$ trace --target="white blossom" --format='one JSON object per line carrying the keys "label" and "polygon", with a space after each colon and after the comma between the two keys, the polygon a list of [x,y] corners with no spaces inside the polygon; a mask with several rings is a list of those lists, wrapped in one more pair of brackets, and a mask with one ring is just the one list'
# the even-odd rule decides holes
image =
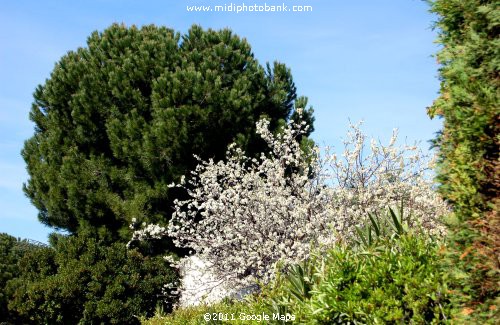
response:
{"label": "white blossom", "polygon": [[434,191],[428,169],[428,160],[416,146],[396,146],[398,130],[394,130],[388,146],[374,140],[367,141],[360,129],[360,124],[351,125],[344,143],[344,151],[339,155],[327,147],[321,157],[317,147],[303,151],[296,139],[306,132],[308,126],[303,123],[291,124],[275,135],[269,129],[269,121],[264,119],[257,123],[257,132],[269,146],[269,152],[260,154],[260,158],[248,158],[234,143],[228,147],[226,161],[201,161],[189,177],[181,179],[181,184],[174,185],[186,187],[190,198],[184,201],[174,200],[174,212],[167,228],[156,225],[148,225],[144,229],[134,232],[133,241],[170,235],[176,245],[193,249],[204,268],[209,264],[211,281],[231,288],[247,285],[257,280],[267,282],[273,277],[275,268],[278,262],[286,266],[308,257],[311,245],[334,245],[338,240],[351,241],[356,226],[366,223],[368,213],[375,213],[403,204],[405,216],[412,216],[407,220],[411,227],[442,236],[444,229],[438,218],[448,212],[447,206]]}

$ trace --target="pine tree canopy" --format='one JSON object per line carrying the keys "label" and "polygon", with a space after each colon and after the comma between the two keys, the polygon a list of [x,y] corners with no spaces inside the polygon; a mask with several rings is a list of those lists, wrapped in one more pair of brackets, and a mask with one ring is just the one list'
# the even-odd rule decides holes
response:
{"label": "pine tree canopy", "polygon": [[[25,192],[39,211],[39,218],[44,224],[74,233],[84,229],[92,231],[100,237],[114,240],[129,237],[128,227],[133,217],[142,222],[167,222],[171,213],[172,201],[181,194],[167,187],[173,181],[177,181],[197,164],[194,153],[203,159],[223,159],[228,144],[235,141],[249,153],[258,152],[263,145],[255,134],[255,122],[264,115],[270,119],[272,128],[276,130],[287,120],[294,117],[295,106],[307,106],[307,98],[297,96],[290,69],[278,62],[262,67],[254,57],[250,45],[227,29],[217,31],[194,26],[184,35],[167,28],[151,25],[140,28],[114,24],[102,32],[93,32],[87,41],[87,46],[67,53],[56,64],[48,80],[36,88],[30,118],[35,124],[35,134],[26,141],[22,154],[26,162],[30,178],[24,188]],[[312,125],[312,109],[307,109],[304,117]]]}

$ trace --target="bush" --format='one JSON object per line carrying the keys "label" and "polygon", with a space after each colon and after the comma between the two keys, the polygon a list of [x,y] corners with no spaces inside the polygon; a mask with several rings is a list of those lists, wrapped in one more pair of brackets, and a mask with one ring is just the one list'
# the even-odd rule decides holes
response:
{"label": "bush", "polygon": [[92,324],[96,323],[117,324],[139,324],[138,316],[145,315],[151,316],[157,304],[164,305],[165,311],[170,309],[175,300],[164,296],[163,287],[165,283],[176,281],[178,275],[159,257],[146,257],[136,250],[127,250],[125,245],[117,243],[110,246],[105,246],[93,239],[82,236],[59,238],[55,248],[40,248],[25,255],[19,262],[20,276],[7,284],[11,293],[10,309],[20,314],[24,321],[29,323],[70,324]]}
{"label": "bush", "polygon": [[324,273],[325,279],[318,285],[311,289],[316,291],[314,296],[311,300],[311,310],[317,320],[341,319],[358,320],[371,323],[381,322],[386,323],[427,323],[447,318],[442,306],[446,304],[446,288],[441,287],[441,275],[438,269],[438,259],[435,251],[436,247],[427,243],[421,239],[414,238],[410,236],[395,240],[388,240],[384,247],[363,253],[351,253],[341,248],[331,251],[326,260],[329,269]]}
{"label": "bush", "polygon": [[[309,258],[300,263],[287,268],[270,283],[262,287],[261,293],[248,296],[244,301],[233,301],[228,299],[216,304],[178,309],[168,316],[158,314],[144,323],[149,325],[166,324],[200,324],[207,323],[203,318],[205,313],[223,313],[235,318],[234,324],[244,323],[239,318],[239,314],[254,315],[268,315],[270,320],[261,323],[268,324],[286,324],[282,321],[272,318],[276,315],[289,315],[294,324],[394,324],[409,323],[413,324],[446,323],[450,316],[450,294],[443,276],[449,271],[441,266],[443,247],[432,237],[409,229],[407,219],[399,212],[389,209],[388,214],[383,214],[378,218],[372,217],[371,222],[358,235],[357,245],[342,245],[314,251]],[[372,232],[371,240],[367,240],[366,234]],[[225,322],[211,321],[210,324],[221,324]]]}
{"label": "bush", "polygon": [[357,251],[345,246],[334,247],[321,255],[317,255],[308,261],[291,269],[289,273],[280,280],[278,290],[282,292],[281,297],[269,306],[275,310],[281,310],[294,314],[301,321],[307,324],[356,323],[380,323],[389,324],[412,323],[418,324],[437,323],[446,320],[449,315],[449,305],[447,289],[442,279],[443,272],[440,268],[437,245],[421,237],[407,234],[400,237],[387,238],[380,241],[374,246],[366,250]]}
{"label": "bush", "polygon": [[7,305],[7,299],[5,290],[5,286],[8,280],[12,279],[18,272],[17,261],[20,256],[13,249],[17,241],[16,238],[11,236],[1,232],[0,237],[0,304],[0,321],[6,321],[8,316]]}
{"label": "bush", "polygon": [[[175,310],[172,314],[168,315],[160,313],[156,314],[153,318],[147,319],[143,319],[143,324],[154,325],[180,325],[225,324],[234,324],[238,325],[251,324],[267,324],[270,322],[251,322],[245,319],[245,315],[257,315],[268,314],[269,310],[263,302],[257,297],[253,297],[254,300],[238,301],[227,300],[222,302],[211,305],[203,305],[179,309]],[[210,314],[211,320],[207,321],[204,318],[206,313]]]}
{"label": "bush", "polygon": [[5,321],[16,321],[16,314],[8,310],[9,293],[6,287],[8,281],[17,277],[19,273],[19,269],[18,262],[24,255],[31,251],[36,250],[37,246],[28,243],[27,241],[18,239],[5,233],[0,233],[0,322]]}
{"label": "bush", "polygon": [[[321,189],[321,184],[312,182],[308,174],[311,160],[316,160],[302,151],[297,138],[307,132],[307,127],[300,125],[289,126],[279,135],[275,137],[269,130],[269,121],[262,121],[257,124],[257,130],[268,143],[271,149],[268,156],[263,155],[258,159],[252,159],[245,156],[242,150],[230,146],[227,162],[203,162],[197,167],[189,184],[191,199],[175,203],[176,210],[168,229],[170,235],[178,246],[186,246],[191,248],[214,268],[216,278],[231,285],[235,283],[247,285],[256,280],[268,281],[272,274],[274,265],[279,259],[293,260],[305,258],[311,241],[316,242],[319,237],[332,236],[332,232],[328,228],[329,217],[327,208],[329,199]],[[199,215],[200,220],[193,223]]]}

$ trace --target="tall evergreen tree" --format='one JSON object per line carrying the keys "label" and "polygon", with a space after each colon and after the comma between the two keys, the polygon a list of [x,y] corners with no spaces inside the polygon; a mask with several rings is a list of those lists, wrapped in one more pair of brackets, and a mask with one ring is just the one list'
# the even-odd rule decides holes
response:
{"label": "tall evergreen tree", "polygon": [[[184,36],[168,28],[151,25],[140,28],[115,24],[102,32],[95,32],[87,39],[87,46],[69,52],[60,59],[48,79],[36,89],[30,117],[35,124],[35,133],[25,144],[22,154],[26,162],[30,178],[24,191],[39,211],[39,218],[44,224],[73,233],[86,228],[102,238],[113,240],[128,237],[127,225],[134,219],[150,222],[168,221],[171,202],[182,194],[168,188],[168,184],[186,174],[197,164],[194,153],[204,159],[223,159],[227,145],[234,140],[250,153],[257,152],[263,145],[255,135],[255,122],[262,116],[269,117],[275,130],[293,115],[295,102],[306,105],[305,98],[297,98],[296,90],[290,71],[285,65],[276,62],[264,69],[255,58],[249,44],[226,29],[218,31],[193,26]],[[312,110],[307,110],[306,118],[312,124]]]}
{"label": "tall evergreen tree", "polygon": [[440,15],[436,25],[440,30],[438,42],[443,46],[437,57],[440,63],[441,87],[440,96],[429,110],[429,115],[443,117],[443,129],[435,142],[439,149],[438,180],[441,184],[440,191],[447,200],[453,204],[456,218],[451,226],[449,261],[453,271],[450,275],[457,309],[455,316],[465,323],[498,323],[500,318],[499,288],[500,270],[499,258],[500,246],[500,166],[499,159],[500,137],[499,80],[500,60],[500,13],[498,1],[480,0],[431,0],[432,12]]}

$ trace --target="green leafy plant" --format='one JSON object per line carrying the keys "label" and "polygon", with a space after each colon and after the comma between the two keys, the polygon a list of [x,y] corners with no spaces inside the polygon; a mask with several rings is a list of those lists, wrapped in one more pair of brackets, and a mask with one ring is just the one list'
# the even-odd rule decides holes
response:
{"label": "green leafy plant", "polygon": [[368,213],[368,223],[362,227],[356,227],[357,237],[354,238],[354,243],[359,247],[365,248],[374,245],[378,240],[389,237],[399,237],[407,233],[410,229],[408,222],[409,216],[406,220],[403,216],[403,209],[396,210],[390,206],[386,212],[386,213],[381,216],[377,213]]}
{"label": "green leafy plant", "polygon": [[275,311],[286,311],[296,315],[300,323],[308,324],[359,323],[436,323],[445,322],[449,317],[450,306],[446,284],[443,278],[445,271],[440,263],[441,256],[438,250],[439,244],[430,236],[412,229],[410,217],[404,216],[402,207],[398,209],[388,208],[384,214],[375,213],[369,215],[367,224],[363,227],[358,227],[357,234],[352,243],[316,251],[308,260],[288,269],[277,277],[273,290],[276,295],[268,304],[269,309]]}
{"label": "green leafy plant", "polygon": [[18,277],[20,272],[18,263],[22,259],[24,255],[36,251],[40,247],[25,240],[18,239],[5,233],[0,233],[0,322],[15,323],[19,321],[17,313],[14,312],[8,309],[8,303],[10,299],[11,292],[7,289],[7,284],[9,281]]}
{"label": "green leafy plant", "polygon": [[9,309],[19,314],[23,322],[46,324],[93,324],[97,323],[116,324],[139,324],[138,316],[145,315],[152,316],[156,306],[161,303],[165,311],[170,311],[176,300],[165,296],[162,289],[166,282],[176,281],[177,275],[161,257],[146,257],[136,250],[127,250],[124,244],[118,243],[106,247],[94,239],[82,235],[59,238],[55,248],[45,247],[26,253],[19,262],[19,276],[9,281],[7,285],[10,293]]}
{"label": "green leafy plant", "polygon": [[[316,260],[311,280],[299,272],[283,278],[282,291],[285,297],[278,300],[289,312],[297,315],[301,323],[307,324],[360,323],[394,323],[443,323],[449,316],[449,304],[446,286],[443,282],[436,245],[425,238],[403,233],[396,237],[379,239],[374,247],[367,247],[363,250],[354,250],[348,247],[335,247]],[[300,291],[296,288],[303,289],[306,281],[309,285],[306,291]]]}
{"label": "green leafy plant", "polygon": [[[369,215],[369,222],[364,229],[359,229],[358,237],[354,243],[341,243],[331,246],[313,248],[309,258],[295,265],[290,266],[280,265],[273,282],[266,284],[262,284],[260,293],[249,296],[244,301],[234,302],[227,300],[211,306],[201,306],[177,309],[172,315],[150,319],[146,324],[200,324],[204,313],[212,311],[221,311],[231,313],[243,312],[253,314],[264,313],[269,315],[278,314],[289,314],[295,317],[294,324],[399,324],[403,323],[426,324],[447,323],[450,319],[450,295],[444,275],[448,270],[441,265],[443,246],[431,236],[410,227],[411,221],[409,216],[404,216],[401,209],[388,208],[385,213]],[[279,320],[269,320],[263,324],[285,324]]]}

